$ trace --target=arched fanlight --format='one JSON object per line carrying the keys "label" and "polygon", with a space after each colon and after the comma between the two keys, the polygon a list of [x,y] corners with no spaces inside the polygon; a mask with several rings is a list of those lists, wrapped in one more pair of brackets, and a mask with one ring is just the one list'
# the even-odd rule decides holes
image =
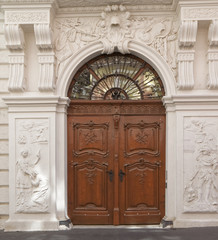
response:
{"label": "arched fanlight", "polygon": [[159,99],[164,95],[164,91],[162,83],[157,73],[148,63],[137,57],[130,55],[124,55],[117,53],[112,55],[102,55],[90,61],[81,67],[72,80],[68,93],[69,99],[104,100],[141,100],[150,98]]}

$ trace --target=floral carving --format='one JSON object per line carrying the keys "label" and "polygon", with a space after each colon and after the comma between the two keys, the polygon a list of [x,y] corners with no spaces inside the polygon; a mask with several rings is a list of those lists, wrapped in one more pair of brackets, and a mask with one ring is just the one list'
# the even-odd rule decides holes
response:
{"label": "floral carving", "polygon": [[97,140],[97,136],[94,132],[93,130],[90,130],[88,133],[84,134],[84,138],[85,142],[87,145],[91,143],[95,143]]}
{"label": "floral carving", "polygon": [[188,136],[193,136],[194,143],[193,158],[195,161],[195,169],[186,183],[184,191],[184,203],[186,211],[218,211],[218,171],[217,148],[217,137],[213,134],[215,123],[197,120],[193,119],[190,123],[185,126],[185,134]]}
{"label": "floral carving", "polygon": [[218,9],[216,8],[187,8],[182,11],[184,19],[197,19],[195,20],[204,19],[211,20],[213,18],[218,18]]}
{"label": "floral carving", "polygon": [[138,174],[137,172],[136,177],[138,177],[138,180],[139,184],[144,184],[145,182],[145,176],[147,176],[146,172],[144,171],[139,173]]}
{"label": "floral carving", "polygon": [[87,180],[88,178],[88,183],[90,184],[94,184],[96,175],[95,170],[92,170],[86,173]]}
{"label": "floral carving", "polygon": [[136,140],[138,143],[147,144],[148,142],[149,135],[143,130],[142,130],[136,134]]}
{"label": "floral carving", "polygon": [[39,11],[41,12],[22,11],[14,12],[6,11],[5,22],[6,23],[10,23],[29,24],[34,23],[32,24],[39,23],[49,23],[49,12],[45,12]]}

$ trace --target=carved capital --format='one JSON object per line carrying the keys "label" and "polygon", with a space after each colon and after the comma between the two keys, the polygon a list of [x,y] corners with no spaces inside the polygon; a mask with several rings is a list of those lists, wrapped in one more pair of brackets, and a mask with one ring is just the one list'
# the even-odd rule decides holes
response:
{"label": "carved capital", "polygon": [[184,89],[182,90],[188,89],[192,89],[194,86],[194,75],[193,71],[194,57],[195,52],[193,50],[191,51],[182,51],[178,53],[178,85],[177,85],[179,89]]}
{"label": "carved capital", "polygon": [[24,34],[22,29],[20,25],[18,24],[5,24],[4,27],[6,43],[6,45],[9,49],[13,49],[17,50],[25,48],[24,47],[25,42],[24,39]]}
{"label": "carved capital", "polygon": [[10,54],[9,57],[10,70],[9,73],[9,85],[8,87],[9,91],[14,92],[24,91],[25,89],[25,58],[24,53],[16,53],[14,54]]}
{"label": "carved capital", "polygon": [[197,31],[198,22],[193,20],[194,21],[190,20],[186,21],[182,21],[182,22],[180,26],[179,39],[179,43],[180,47],[193,47],[196,41]]}
{"label": "carved capital", "polygon": [[208,53],[207,58],[208,56],[208,66],[209,70],[208,81],[208,88],[211,89],[217,89],[218,87],[218,50],[209,50]]}
{"label": "carved capital", "polygon": [[52,51],[51,53],[39,53],[38,56],[38,60],[40,68],[39,81],[39,86],[38,84],[39,91],[53,91],[55,87],[55,64],[56,60],[55,55]]}
{"label": "carved capital", "polygon": [[214,20],[213,20],[210,25],[208,34],[208,38],[210,46],[214,46],[214,45],[218,46],[218,19]]}
{"label": "carved capital", "polygon": [[39,24],[34,24],[34,30],[35,34],[36,42],[37,47],[43,49],[48,48],[52,48],[52,32],[51,28],[49,24],[45,24],[41,23]]}

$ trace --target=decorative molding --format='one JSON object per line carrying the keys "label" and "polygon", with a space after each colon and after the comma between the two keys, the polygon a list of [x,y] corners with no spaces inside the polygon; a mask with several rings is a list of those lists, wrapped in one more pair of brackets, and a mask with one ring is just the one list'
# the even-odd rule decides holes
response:
{"label": "decorative molding", "polygon": [[52,48],[52,32],[51,28],[49,24],[45,24],[39,23],[41,24],[34,24],[34,30],[35,34],[36,42],[37,47],[43,49]]}
{"label": "decorative molding", "polygon": [[193,47],[196,41],[197,33],[198,22],[196,21],[182,21],[181,26],[180,24],[179,39],[179,45],[185,47]]}
{"label": "decorative molding", "polygon": [[200,7],[183,8],[181,11],[181,15],[183,20],[206,20],[217,19],[218,17],[218,10],[217,6],[216,6],[209,8],[205,7],[199,8]]}
{"label": "decorative molding", "polygon": [[5,36],[6,44],[7,47],[12,50],[19,50],[24,48],[25,43],[24,38],[24,34],[22,29],[20,25],[18,24],[5,24],[4,27]]}
{"label": "decorative molding", "polygon": [[208,50],[208,56],[207,54],[208,60],[209,75],[208,84],[208,88],[211,89],[217,89],[218,87],[218,49],[214,50],[210,49],[212,50]]}
{"label": "decorative molding", "polygon": [[[212,120],[215,118],[207,119],[209,118],[190,117],[186,117],[184,124],[184,157],[185,165],[188,169],[184,169],[184,179],[185,183],[184,192],[184,208],[185,212],[218,212],[218,201],[217,178],[218,169],[217,150],[217,120]],[[189,160],[193,158],[195,162]],[[192,166],[188,165],[192,163]]]}
{"label": "decorative molding", "polygon": [[41,11],[26,10],[24,11],[20,10],[8,11],[8,9],[5,13],[5,24],[34,24],[38,23],[49,24],[50,22],[50,12],[41,10]]}
{"label": "decorative molding", "polygon": [[177,87],[184,90],[191,89],[194,87],[194,67],[193,69],[194,61],[194,57],[195,53],[194,50],[189,50],[191,51],[186,50],[188,51],[182,51],[178,52],[178,82]]}
{"label": "decorative molding", "polygon": [[25,89],[26,80],[25,77],[25,57],[24,53],[16,53],[12,54],[13,53],[9,54],[9,62],[10,66],[9,73],[9,83],[8,87],[9,91],[13,92],[17,92],[24,91]]}
{"label": "decorative molding", "polygon": [[49,141],[48,134],[48,119],[41,119],[37,120],[33,119],[16,119],[16,160],[17,158],[16,167],[16,213],[27,213],[48,212],[48,192],[49,190],[48,179],[44,177],[48,174],[47,160],[48,156],[48,145]]}
{"label": "decorative molding", "polygon": [[39,86],[38,84],[39,91],[53,91],[55,88],[55,64],[56,60],[55,56],[53,52],[40,52],[42,53],[38,53],[39,71]]}
{"label": "decorative molding", "polygon": [[218,45],[218,19],[214,20],[213,20],[210,25],[208,33],[208,38],[210,46]]}

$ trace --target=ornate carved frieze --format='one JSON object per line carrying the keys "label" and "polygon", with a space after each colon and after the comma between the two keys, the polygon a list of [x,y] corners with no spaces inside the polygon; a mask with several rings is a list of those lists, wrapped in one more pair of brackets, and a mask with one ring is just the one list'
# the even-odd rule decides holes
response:
{"label": "ornate carved frieze", "polygon": [[175,56],[177,49],[177,42],[178,22],[173,19],[173,17],[141,17],[131,16],[124,6],[112,5],[114,6],[109,6],[104,10],[99,18],[95,17],[90,18],[86,17],[76,18],[60,18],[56,20],[55,27],[55,35],[56,55],[58,60],[58,64],[62,63],[71,56],[76,53],[76,51],[89,44],[96,41],[101,41],[104,47],[103,52],[108,54],[118,50],[122,53],[129,53],[128,44],[131,40],[137,40],[153,48],[166,59],[173,69],[176,69],[176,61]]}
{"label": "ornate carved frieze", "polygon": [[13,11],[6,11],[5,14],[5,23],[8,24],[28,24],[43,23],[47,23],[47,25],[50,21],[50,15],[49,11],[45,11],[41,10],[42,11],[38,11],[24,10],[26,11],[19,10],[15,10]]}
{"label": "ornate carved frieze", "polygon": [[48,119],[17,119],[16,122],[16,173],[15,177],[16,181],[16,205],[15,203],[17,213],[26,213],[47,212],[49,205],[49,190],[48,177],[47,179],[49,169],[48,165],[49,163],[48,159],[49,155],[48,143],[49,143],[48,123]]}
{"label": "ornate carved frieze", "polygon": [[215,118],[208,119],[208,118],[190,117],[185,119],[184,126],[184,211],[189,212],[218,212],[218,170],[217,147],[217,130],[218,123]]}
{"label": "ornate carved frieze", "polygon": [[217,19],[218,17],[218,10],[217,6],[215,7],[210,7],[212,8],[204,7],[201,8],[199,7],[183,8],[181,12],[182,19],[187,20],[206,20]]}
{"label": "ornate carved frieze", "polygon": [[24,53],[16,52],[15,53],[11,53],[9,56],[9,62],[10,66],[9,71],[9,83],[8,87],[9,91],[14,92],[24,91],[25,89],[25,85],[26,81],[25,76],[25,57]]}

